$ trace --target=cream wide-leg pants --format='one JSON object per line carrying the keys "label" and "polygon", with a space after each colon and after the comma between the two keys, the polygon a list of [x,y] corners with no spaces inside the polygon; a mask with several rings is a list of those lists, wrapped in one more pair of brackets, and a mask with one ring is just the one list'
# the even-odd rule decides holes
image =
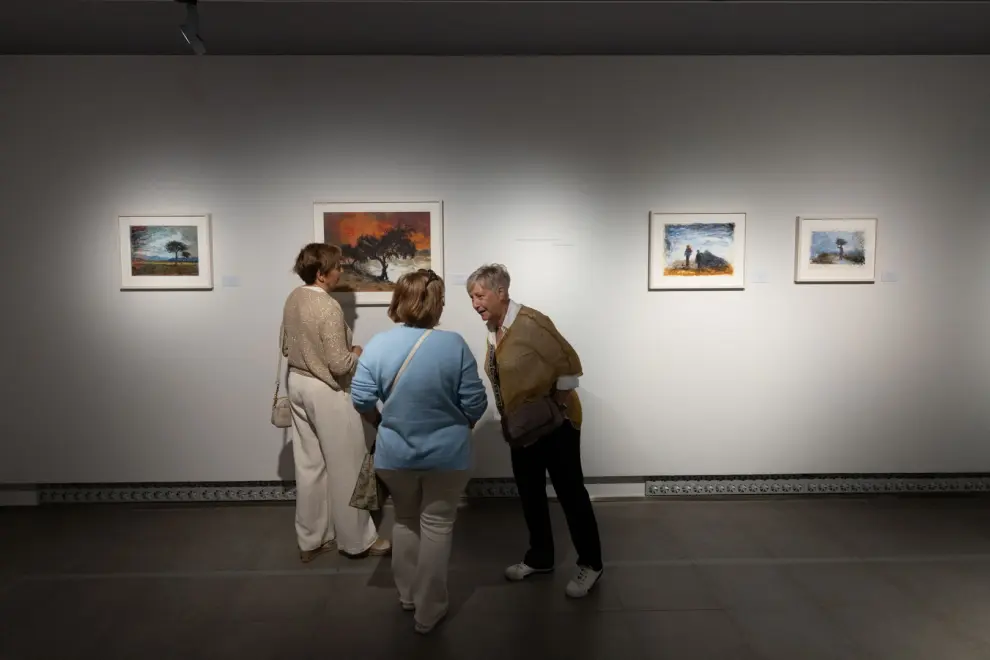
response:
{"label": "cream wide-leg pants", "polygon": [[448,567],[452,544],[452,534],[461,495],[469,481],[469,470],[446,471],[378,470],[377,473],[391,493],[395,511],[395,522],[392,535],[392,571],[401,602],[415,604],[415,618],[421,625],[432,626],[445,614],[448,606]]}
{"label": "cream wide-leg pants", "polygon": [[313,550],[330,541],[336,541],[338,548],[349,554],[361,554],[370,548],[377,539],[377,531],[369,512],[351,507],[349,503],[366,450],[361,417],[354,408],[349,393],[334,390],[318,379],[291,372],[286,380],[294,430],[293,445],[296,485],[296,512],[295,525],[300,551]]}

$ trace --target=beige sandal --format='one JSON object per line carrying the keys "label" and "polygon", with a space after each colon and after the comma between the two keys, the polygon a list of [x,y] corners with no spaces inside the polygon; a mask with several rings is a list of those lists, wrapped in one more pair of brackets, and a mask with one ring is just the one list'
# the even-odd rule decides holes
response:
{"label": "beige sandal", "polygon": [[342,550],[339,551],[341,555],[351,559],[361,559],[370,556],[387,556],[391,554],[392,548],[390,541],[379,537],[369,549],[357,554],[350,554]]}
{"label": "beige sandal", "polygon": [[336,541],[328,541],[316,549],[308,550],[300,550],[300,560],[304,563],[308,563],[312,561],[320,555],[333,549],[336,545]]}

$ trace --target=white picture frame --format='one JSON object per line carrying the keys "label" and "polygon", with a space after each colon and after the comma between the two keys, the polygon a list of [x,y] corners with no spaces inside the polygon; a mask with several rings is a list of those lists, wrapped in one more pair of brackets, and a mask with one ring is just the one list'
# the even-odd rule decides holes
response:
{"label": "white picture frame", "polygon": [[[214,289],[211,216],[207,214],[192,215],[118,215],[118,245],[120,264],[120,290],[210,290]],[[171,254],[165,250],[175,248]]]}
{"label": "white picture frame", "polygon": [[[313,207],[314,241],[340,245],[344,251],[345,268],[335,292],[347,292],[354,297],[354,304],[359,306],[386,305],[390,304],[395,281],[403,274],[421,268],[431,268],[439,277],[444,278],[443,201],[412,201],[408,202],[316,202]],[[403,227],[404,235],[392,234],[391,257],[384,256],[385,282],[376,281],[381,275],[382,266],[366,252],[361,251],[361,245],[374,245],[374,240],[384,238],[385,232]],[[368,236],[372,240],[361,240]]]}
{"label": "white picture frame", "polygon": [[712,290],[721,289],[742,290],[745,286],[746,213],[677,213],[652,211],[649,218],[648,291],[683,290]]}
{"label": "white picture frame", "polygon": [[795,283],[874,283],[876,279],[876,266],[878,227],[878,217],[873,214],[813,214],[798,216],[795,246]]}

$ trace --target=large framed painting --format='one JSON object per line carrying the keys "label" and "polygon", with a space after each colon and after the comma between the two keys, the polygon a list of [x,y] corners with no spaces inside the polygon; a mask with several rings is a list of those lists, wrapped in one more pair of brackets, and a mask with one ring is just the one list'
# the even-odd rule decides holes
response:
{"label": "large framed painting", "polygon": [[189,215],[157,216],[118,216],[119,245],[121,273],[121,290],[155,289],[160,290],[213,290],[211,219],[209,215]]}
{"label": "large framed painting", "polygon": [[314,204],[315,241],[339,245],[343,251],[344,269],[336,290],[353,293],[356,305],[388,305],[396,282],[403,274],[420,269],[431,269],[443,278],[443,231],[442,202],[322,202]]}
{"label": "large framed painting", "polygon": [[875,283],[877,234],[878,218],[867,215],[855,216],[851,215],[839,216],[798,216],[795,281],[799,283],[821,283],[825,282],[864,283]]}
{"label": "large framed painting", "polygon": [[648,287],[651,291],[668,290],[743,289],[745,285],[745,251],[746,213],[673,213],[651,212],[649,228],[649,263]]}

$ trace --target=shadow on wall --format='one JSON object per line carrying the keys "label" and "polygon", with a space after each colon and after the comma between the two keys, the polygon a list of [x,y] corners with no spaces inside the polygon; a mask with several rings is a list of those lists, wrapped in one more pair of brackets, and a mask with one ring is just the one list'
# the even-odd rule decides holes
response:
{"label": "shadow on wall", "polygon": [[[634,427],[628,423],[629,415],[607,404],[601,397],[585,388],[578,388],[582,409],[582,460],[584,464],[586,478],[594,478],[596,471],[601,470],[599,466],[608,465],[617,443],[620,439],[634,437]],[[598,439],[597,443],[589,441],[591,436]],[[657,437],[656,442],[661,442],[663,438]]]}
{"label": "shadow on wall", "polygon": [[344,315],[345,322],[350,329],[354,331],[357,320],[359,317],[358,312],[358,308],[356,304],[356,296],[354,292],[344,290],[340,291],[336,290],[331,295],[341,305]]}
{"label": "shadow on wall", "polygon": [[472,476],[476,478],[500,478],[512,476],[509,448],[502,435],[501,424],[495,417],[493,412],[494,404],[490,402],[490,408],[475,427],[472,437],[474,467]]}
{"label": "shadow on wall", "polygon": [[277,472],[279,480],[283,482],[292,482],[295,480],[294,465],[294,459],[291,438],[292,429],[282,429],[282,447],[278,457],[278,463]]}

